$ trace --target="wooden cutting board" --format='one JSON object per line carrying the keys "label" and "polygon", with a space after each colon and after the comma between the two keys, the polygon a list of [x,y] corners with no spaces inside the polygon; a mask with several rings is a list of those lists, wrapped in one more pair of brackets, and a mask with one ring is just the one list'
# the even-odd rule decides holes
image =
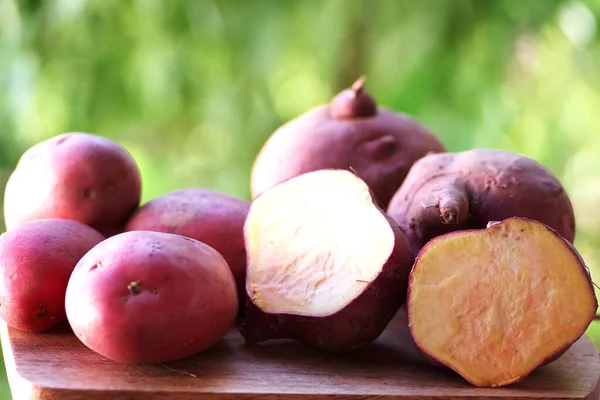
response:
{"label": "wooden cutting board", "polygon": [[38,399],[67,400],[80,399],[145,400],[232,399],[338,399],[505,399],[580,399],[597,398],[600,373],[600,359],[594,347],[587,337],[581,338],[566,354],[553,364],[539,368],[521,383],[502,388],[475,388],[466,383],[457,375],[447,370],[430,366],[419,355],[404,324],[406,316],[401,312],[374,345],[352,355],[330,355],[311,350],[293,341],[279,341],[247,348],[237,330],[232,330],[223,341],[210,350],[191,358],[167,364],[149,365],[122,365],[106,359],[89,350],[80,343],[67,326],[45,333],[33,335],[2,326],[2,343],[10,385],[15,400]]}

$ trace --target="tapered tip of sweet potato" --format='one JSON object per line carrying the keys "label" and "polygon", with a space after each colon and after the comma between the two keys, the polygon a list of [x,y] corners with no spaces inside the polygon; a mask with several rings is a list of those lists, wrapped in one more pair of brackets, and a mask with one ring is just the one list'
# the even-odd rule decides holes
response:
{"label": "tapered tip of sweet potato", "polygon": [[513,218],[491,225],[486,229],[451,233],[432,240],[421,251],[411,273],[408,302],[409,323],[415,342],[428,355],[452,369],[476,386],[503,386],[523,379],[534,369],[573,344],[586,330],[596,312],[597,302],[588,271],[574,248],[553,230],[538,222],[521,218]]}
{"label": "tapered tip of sweet potato", "polygon": [[332,100],[330,106],[330,113],[333,118],[340,119],[345,119],[369,117],[376,115],[377,111],[377,106],[373,97],[365,91],[365,76],[360,76],[349,89],[344,90],[336,95]]}
{"label": "tapered tip of sweet potato", "polygon": [[302,175],[281,184],[265,192],[253,202],[245,224],[245,235],[248,258],[246,289],[251,301],[264,312],[272,314],[288,314],[319,317],[332,315],[345,307],[361,294],[380,274],[395,247],[395,236],[388,220],[375,204],[368,186],[360,179],[350,172],[342,170],[321,170]]}

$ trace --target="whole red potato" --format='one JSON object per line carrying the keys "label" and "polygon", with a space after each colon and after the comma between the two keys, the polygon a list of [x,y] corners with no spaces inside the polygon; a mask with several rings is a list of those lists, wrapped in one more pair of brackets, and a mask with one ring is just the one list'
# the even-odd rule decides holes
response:
{"label": "whole red potato", "polygon": [[121,232],[126,221],[139,205],[141,193],[140,173],[132,156],[121,146],[110,139],[87,133],[65,133],[39,143],[31,147],[22,155],[5,188],[4,209],[6,228],[10,230],[25,222],[38,219],[54,218],[75,220],[91,226],[107,237]]}
{"label": "whole red potato", "polygon": [[144,230],[177,234],[198,240],[214,248],[224,257],[232,271],[238,290],[238,296],[242,305],[245,301],[246,255],[244,239],[244,225],[250,206],[250,202],[225,193],[206,189],[189,188],[170,192],[145,204],[136,211],[125,227],[125,231]]}
{"label": "whole red potato", "polygon": [[201,242],[175,234],[146,231],[133,231],[116,235],[100,243],[84,256],[75,268],[68,285],[66,297],[66,309],[69,322],[75,334],[87,347],[108,358],[125,363],[167,362],[193,355],[207,349],[221,340],[234,324],[238,310],[238,301],[234,278],[225,260],[216,250]]}
{"label": "whole red potato", "polygon": [[102,235],[86,225],[75,221],[56,219],[47,219],[28,222],[0,236],[0,317],[10,326],[21,330],[35,332],[44,331],[66,321],[65,304],[65,293],[70,276],[78,261],[94,246],[105,239]]}

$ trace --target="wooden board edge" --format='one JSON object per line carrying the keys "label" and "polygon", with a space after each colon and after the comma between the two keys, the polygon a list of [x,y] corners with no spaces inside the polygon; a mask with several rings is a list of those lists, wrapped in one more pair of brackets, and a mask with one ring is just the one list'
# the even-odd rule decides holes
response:
{"label": "wooden board edge", "polygon": [[585,397],[585,400],[599,400],[600,398],[600,380],[599,382],[595,389],[589,395]]}
{"label": "wooden board edge", "polygon": [[37,400],[41,398],[41,389],[29,381],[18,372],[7,325],[4,321],[0,319],[0,339],[6,372],[10,389],[12,396],[15,400]]}
{"label": "wooden board edge", "polygon": [[[73,400],[87,399],[92,400],[99,400],[109,398],[115,400],[156,400],[165,399],[166,394],[158,392],[119,390],[112,390],[108,392],[101,390],[87,390],[37,385],[20,374],[16,365],[9,329],[5,322],[0,319],[0,338],[10,389],[14,400]],[[219,399],[240,400],[246,400],[253,398],[264,400],[321,400],[325,399],[348,400],[358,399],[355,395],[349,394],[334,395],[326,393],[313,393],[309,394],[299,393],[239,393],[235,392],[219,393],[194,393],[182,391],[183,392],[171,393],[173,399],[182,400],[215,400]],[[427,399],[462,400],[466,398],[470,400],[509,400],[527,400],[560,399],[557,397],[525,396],[518,394],[508,396],[504,395],[490,395],[481,397],[477,395],[469,395],[465,397],[448,396],[443,394],[430,394],[426,395],[410,395],[400,397],[406,400],[423,400]],[[581,393],[576,396],[565,397],[564,400],[587,399],[595,399],[600,400],[600,379],[597,386],[588,394]],[[372,395],[359,395],[360,399],[367,400],[381,400],[395,398],[387,395],[374,394]],[[598,351],[588,334],[584,333],[579,340],[588,341],[595,351],[594,356],[600,358]]]}

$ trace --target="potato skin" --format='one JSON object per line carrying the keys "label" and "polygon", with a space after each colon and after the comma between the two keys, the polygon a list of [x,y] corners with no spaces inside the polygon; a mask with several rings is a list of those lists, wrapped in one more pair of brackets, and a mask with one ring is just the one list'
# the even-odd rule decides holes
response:
{"label": "potato skin", "polygon": [[66,321],[65,304],[65,295],[69,278],[78,261],[93,247],[105,239],[101,234],[84,224],[75,221],[56,219],[47,219],[27,222],[9,232],[3,233],[0,237],[0,317],[10,326],[24,331],[39,332],[47,330]]}
{"label": "potato skin", "polygon": [[[490,221],[500,221],[512,217],[524,217],[544,223],[555,230],[569,242],[573,242],[575,235],[575,218],[571,201],[558,179],[546,168],[536,161],[525,156],[500,150],[476,149],[457,153],[430,154],[415,163],[403,184],[393,197],[387,210],[390,215],[408,235],[416,254],[427,242],[435,237],[454,231],[468,229],[484,229]],[[443,223],[438,206],[441,198],[458,200],[456,219],[451,223]]]}
{"label": "potato skin", "polygon": [[385,264],[379,276],[353,301],[341,310],[332,315],[324,317],[312,317],[284,314],[268,314],[262,311],[249,298],[246,310],[246,316],[240,327],[240,331],[248,344],[279,338],[291,338],[319,350],[331,353],[345,353],[355,351],[372,343],[384,330],[406,300],[409,274],[414,261],[409,242],[404,234],[390,217],[386,216],[392,228],[395,238],[395,245],[391,255]]}
{"label": "potato skin", "polygon": [[238,309],[238,300],[233,276],[226,262],[218,252],[209,246],[193,239],[174,234],[144,231],[132,231],[113,236],[95,247],[83,257],[75,269],[68,284],[66,299],[67,317],[75,334],[87,347],[108,358],[123,363],[141,363],[166,362],[190,356],[205,350],[221,340],[234,324]]}
{"label": "potato skin", "polygon": [[243,305],[245,294],[246,256],[243,227],[250,207],[250,202],[221,192],[205,189],[197,189],[191,188],[171,192],[150,201],[137,210],[126,225],[125,231],[144,230],[177,234],[198,240],[214,248],[224,257],[232,271],[236,282],[241,305]]}
{"label": "potato skin", "polygon": [[401,184],[415,161],[430,152],[441,152],[446,151],[441,141],[423,125],[403,114],[380,107],[374,116],[348,119],[338,119],[331,116],[330,105],[322,105],[285,124],[274,132],[261,149],[256,159],[251,172],[251,190],[254,197],[277,184],[301,174],[321,169],[340,169],[353,170],[371,188],[379,205],[385,209],[395,192]]}
{"label": "potato skin", "polygon": [[141,193],[140,175],[136,163],[128,152],[118,144],[106,138],[92,134],[75,132],[62,134],[34,145],[22,155],[5,188],[4,212],[7,231],[27,221],[48,218],[72,219],[87,224],[106,236],[121,232],[126,221],[139,205]]}

